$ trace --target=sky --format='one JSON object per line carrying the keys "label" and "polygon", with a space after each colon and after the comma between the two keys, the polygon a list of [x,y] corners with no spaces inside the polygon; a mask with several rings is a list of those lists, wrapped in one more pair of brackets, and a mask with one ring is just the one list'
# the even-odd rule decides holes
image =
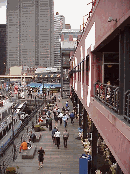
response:
{"label": "sky", "polygon": [[[90,0],[59,0],[54,0],[54,14],[55,16],[56,12],[59,12],[59,14],[64,16],[65,18],[65,22],[66,24],[70,24],[72,29],[80,29],[80,25],[84,24],[83,23],[83,16],[85,16],[84,18],[86,22],[87,17],[84,15],[87,15],[91,9],[92,5],[91,2],[88,6],[87,4],[93,0]],[[6,1],[8,0],[0,0],[0,24],[5,24],[6,22]]]}

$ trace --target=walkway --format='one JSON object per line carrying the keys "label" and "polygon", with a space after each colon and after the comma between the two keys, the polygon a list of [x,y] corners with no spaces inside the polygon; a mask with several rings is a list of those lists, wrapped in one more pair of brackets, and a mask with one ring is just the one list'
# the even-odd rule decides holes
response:
{"label": "walkway", "polygon": [[[59,150],[56,145],[53,144],[51,135],[51,131],[47,128],[46,127],[46,131],[40,132],[42,135],[42,137],[39,143],[35,143],[36,146],[37,144],[37,148],[38,150],[41,145],[45,151],[45,155],[43,169],[42,167],[39,171],[38,168],[38,155],[36,151],[34,158],[35,159],[21,159],[21,154],[18,154],[18,156],[16,160],[11,166],[19,166],[19,170],[18,171],[23,174],[71,174],[79,174],[79,158],[84,151],[83,152],[83,147],[80,140],[74,139],[77,137],[78,133],[78,120],[74,119],[74,124],[72,125],[71,126],[70,119],[68,121],[68,125],[67,129],[70,135],[68,140],[68,144],[67,148],[64,148],[63,143],[63,137],[61,137],[61,141],[60,148]],[[61,109],[65,105],[66,99],[62,99],[60,103],[58,101],[56,102]],[[61,133],[61,135],[63,135],[64,127],[63,122],[61,126],[58,122],[58,128]],[[68,100],[71,111],[73,109],[72,104],[70,100]],[[55,126],[55,122],[53,119],[53,127]],[[57,96],[59,95],[58,93]]]}

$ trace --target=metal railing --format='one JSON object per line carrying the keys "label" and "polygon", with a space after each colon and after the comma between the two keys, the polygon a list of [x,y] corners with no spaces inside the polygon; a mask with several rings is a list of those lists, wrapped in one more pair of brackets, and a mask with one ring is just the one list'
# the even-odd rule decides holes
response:
{"label": "metal railing", "polygon": [[125,99],[124,106],[124,113],[123,114],[125,119],[130,123],[130,90],[127,90],[124,95],[124,101]]}
{"label": "metal railing", "polygon": [[95,83],[94,88],[94,94],[95,98],[102,102],[103,103],[107,106],[112,109],[116,112],[119,113],[119,87],[114,86],[100,83]]}
{"label": "metal railing", "polygon": [[[2,148],[2,153],[0,155],[0,173],[2,169],[3,173],[4,173],[5,169],[9,164],[10,162],[8,161],[12,160],[14,161],[17,157],[18,150],[19,146],[16,145],[16,150],[14,147],[12,153],[12,154],[7,157],[9,158],[6,158],[3,160],[4,156],[4,155],[6,152],[6,151],[12,143],[13,142],[12,138],[11,140],[7,146],[3,149]],[[42,104],[38,106],[36,110],[35,110],[26,118],[18,129],[16,134],[14,135],[14,139],[19,136],[19,135],[22,131],[23,130],[25,129],[28,124],[32,119],[37,112],[41,107],[43,104],[42,102]],[[1,163],[3,162],[1,161],[5,161],[5,163]],[[20,138],[22,138],[21,140],[22,142],[23,137]]]}

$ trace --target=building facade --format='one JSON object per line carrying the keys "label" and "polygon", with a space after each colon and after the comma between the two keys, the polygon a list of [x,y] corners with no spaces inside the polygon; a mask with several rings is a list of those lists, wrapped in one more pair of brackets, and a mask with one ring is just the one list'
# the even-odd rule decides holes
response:
{"label": "building facade", "polygon": [[24,66],[35,67],[40,66],[45,67],[54,65],[53,45],[54,41],[53,34],[54,36],[54,5],[53,0],[9,0],[11,1],[7,1],[7,65],[8,71],[11,66]]}
{"label": "building facade", "polygon": [[[98,167],[97,160],[98,151],[97,153],[97,148],[98,132],[102,136],[107,146],[110,150],[116,161],[116,173],[120,173],[129,174],[130,172],[130,106],[130,97],[129,99],[130,91],[130,19],[130,1],[128,0],[122,2],[117,0],[115,1],[111,0],[107,1],[101,0],[95,0],[87,22],[76,50],[74,54],[71,58],[70,66],[71,66],[69,74],[70,74],[71,90],[72,100],[74,97],[74,104],[75,102],[78,109],[79,119],[79,125],[83,117],[83,134],[84,140],[87,136],[88,124],[88,114],[93,123],[92,130],[92,172],[93,174]],[[81,110],[81,105],[83,109],[83,115],[82,117]]]}
{"label": "building facade", "polygon": [[63,15],[59,15],[58,11],[54,17],[54,65],[55,67],[59,67],[60,69],[61,65],[61,59],[60,48],[60,44],[61,46],[59,39],[60,39],[60,35],[63,28],[64,30],[65,26],[65,17]]}
{"label": "building facade", "polygon": [[0,24],[0,75],[5,75],[6,69],[6,24]]}
{"label": "building facade", "polygon": [[68,71],[70,67],[69,60],[70,62],[70,58],[74,53],[76,49],[77,45],[77,39],[81,36],[81,32],[79,30],[75,29],[63,29],[61,33],[61,88],[62,86],[61,91],[61,95],[63,98],[67,98],[68,97],[70,92],[69,85],[69,78]]}

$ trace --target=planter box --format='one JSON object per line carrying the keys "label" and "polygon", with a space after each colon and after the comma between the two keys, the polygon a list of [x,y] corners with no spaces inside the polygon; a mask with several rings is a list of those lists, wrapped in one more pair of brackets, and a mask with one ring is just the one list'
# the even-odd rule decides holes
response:
{"label": "planter box", "polygon": [[40,127],[34,127],[35,132],[39,132],[40,131]]}

